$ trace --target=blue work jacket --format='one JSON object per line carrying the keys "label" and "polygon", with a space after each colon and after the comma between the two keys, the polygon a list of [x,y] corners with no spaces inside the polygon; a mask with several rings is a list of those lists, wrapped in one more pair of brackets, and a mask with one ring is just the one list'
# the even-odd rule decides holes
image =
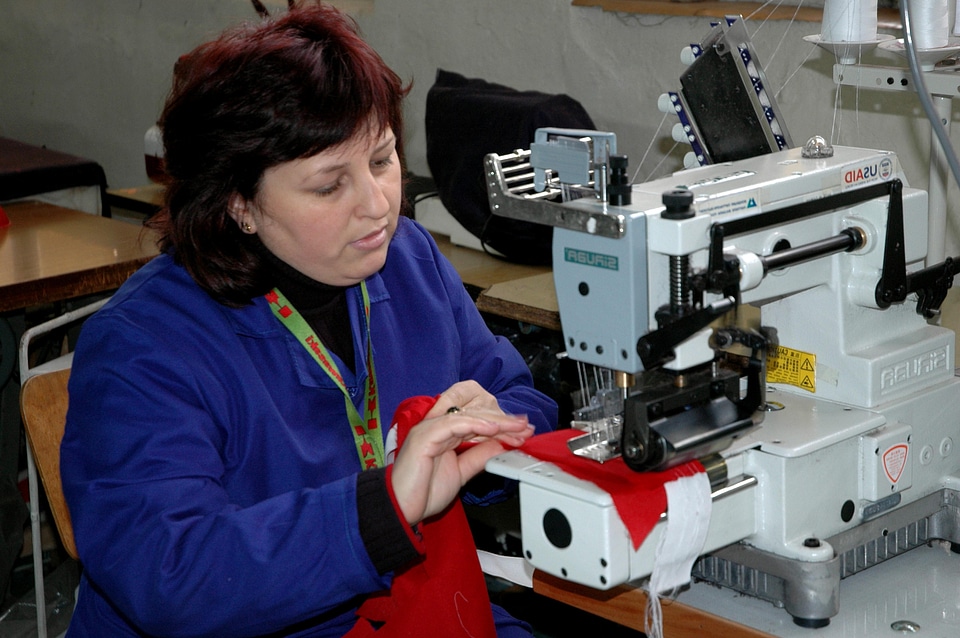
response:
{"label": "blue work jacket", "polygon": [[[75,351],[66,430],[61,449],[61,471],[83,570],[79,597],[69,636],[341,636],[354,622],[354,610],[366,595],[389,587],[390,575],[380,576],[372,564],[358,530],[355,479],[361,467],[340,391],[259,297],[238,310],[216,302],[168,255],[161,255],[137,272],[83,328]],[[414,395],[437,395],[459,380],[474,379],[496,396],[503,411],[527,415],[540,432],[549,430],[556,422],[556,403],[535,390],[524,360],[507,341],[490,333],[456,272],[423,228],[402,217],[382,270],[367,280],[371,304],[370,322],[381,415],[386,423],[401,400]],[[346,384],[361,414],[366,370],[366,340],[359,286],[347,291],[357,371],[354,375],[338,360]]]}

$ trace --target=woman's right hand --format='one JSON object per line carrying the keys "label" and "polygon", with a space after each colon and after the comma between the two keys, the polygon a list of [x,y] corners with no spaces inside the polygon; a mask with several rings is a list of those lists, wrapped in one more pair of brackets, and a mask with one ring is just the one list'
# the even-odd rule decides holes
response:
{"label": "woman's right hand", "polygon": [[491,410],[502,414],[497,398],[477,382],[473,380],[466,380],[454,384],[438,396],[436,403],[427,414],[427,418],[443,414],[453,408],[464,411],[487,411]]}
{"label": "woman's right hand", "polygon": [[[526,417],[507,415],[498,409],[460,408],[453,413],[434,406],[426,419],[411,428],[398,452],[391,474],[392,487],[403,515],[408,523],[412,525],[441,512],[455,499],[466,482],[482,471],[487,461],[504,450],[500,442],[515,447],[522,445],[534,432]],[[458,454],[456,449],[469,440],[477,443]]]}

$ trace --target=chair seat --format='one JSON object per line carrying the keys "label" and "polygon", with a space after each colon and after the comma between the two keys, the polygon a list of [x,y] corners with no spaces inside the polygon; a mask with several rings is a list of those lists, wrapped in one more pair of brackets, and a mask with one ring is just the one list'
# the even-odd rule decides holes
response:
{"label": "chair seat", "polygon": [[60,455],[60,443],[64,432],[68,402],[67,386],[71,368],[63,368],[44,374],[34,374],[24,384],[21,390],[21,410],[27,440],[65,551],[73,558],[77,559],[77,554],[70,517],[61,486],[59,467]]}

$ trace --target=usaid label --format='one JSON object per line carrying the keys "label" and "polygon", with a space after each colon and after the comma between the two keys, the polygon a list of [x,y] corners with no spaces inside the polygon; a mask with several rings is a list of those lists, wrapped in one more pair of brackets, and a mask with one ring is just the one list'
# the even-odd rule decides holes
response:
{"label": "usaid label", "polygon": [[874,183],[888,181],[894,176],[895,170],[894,161],[888,157],[867,160],[841,168],[841,186],[844,191]]}

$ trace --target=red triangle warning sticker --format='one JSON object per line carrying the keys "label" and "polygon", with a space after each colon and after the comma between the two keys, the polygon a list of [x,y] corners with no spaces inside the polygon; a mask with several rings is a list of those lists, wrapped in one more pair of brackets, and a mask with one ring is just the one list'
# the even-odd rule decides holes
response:
{"label": "red triangle warning sticker", "polygon": [[894,484],[898,482],[905,467],[909,448],[906,444],[898,444],[891,447],[884,452],[882,458],[883,467],[888,479]]}

